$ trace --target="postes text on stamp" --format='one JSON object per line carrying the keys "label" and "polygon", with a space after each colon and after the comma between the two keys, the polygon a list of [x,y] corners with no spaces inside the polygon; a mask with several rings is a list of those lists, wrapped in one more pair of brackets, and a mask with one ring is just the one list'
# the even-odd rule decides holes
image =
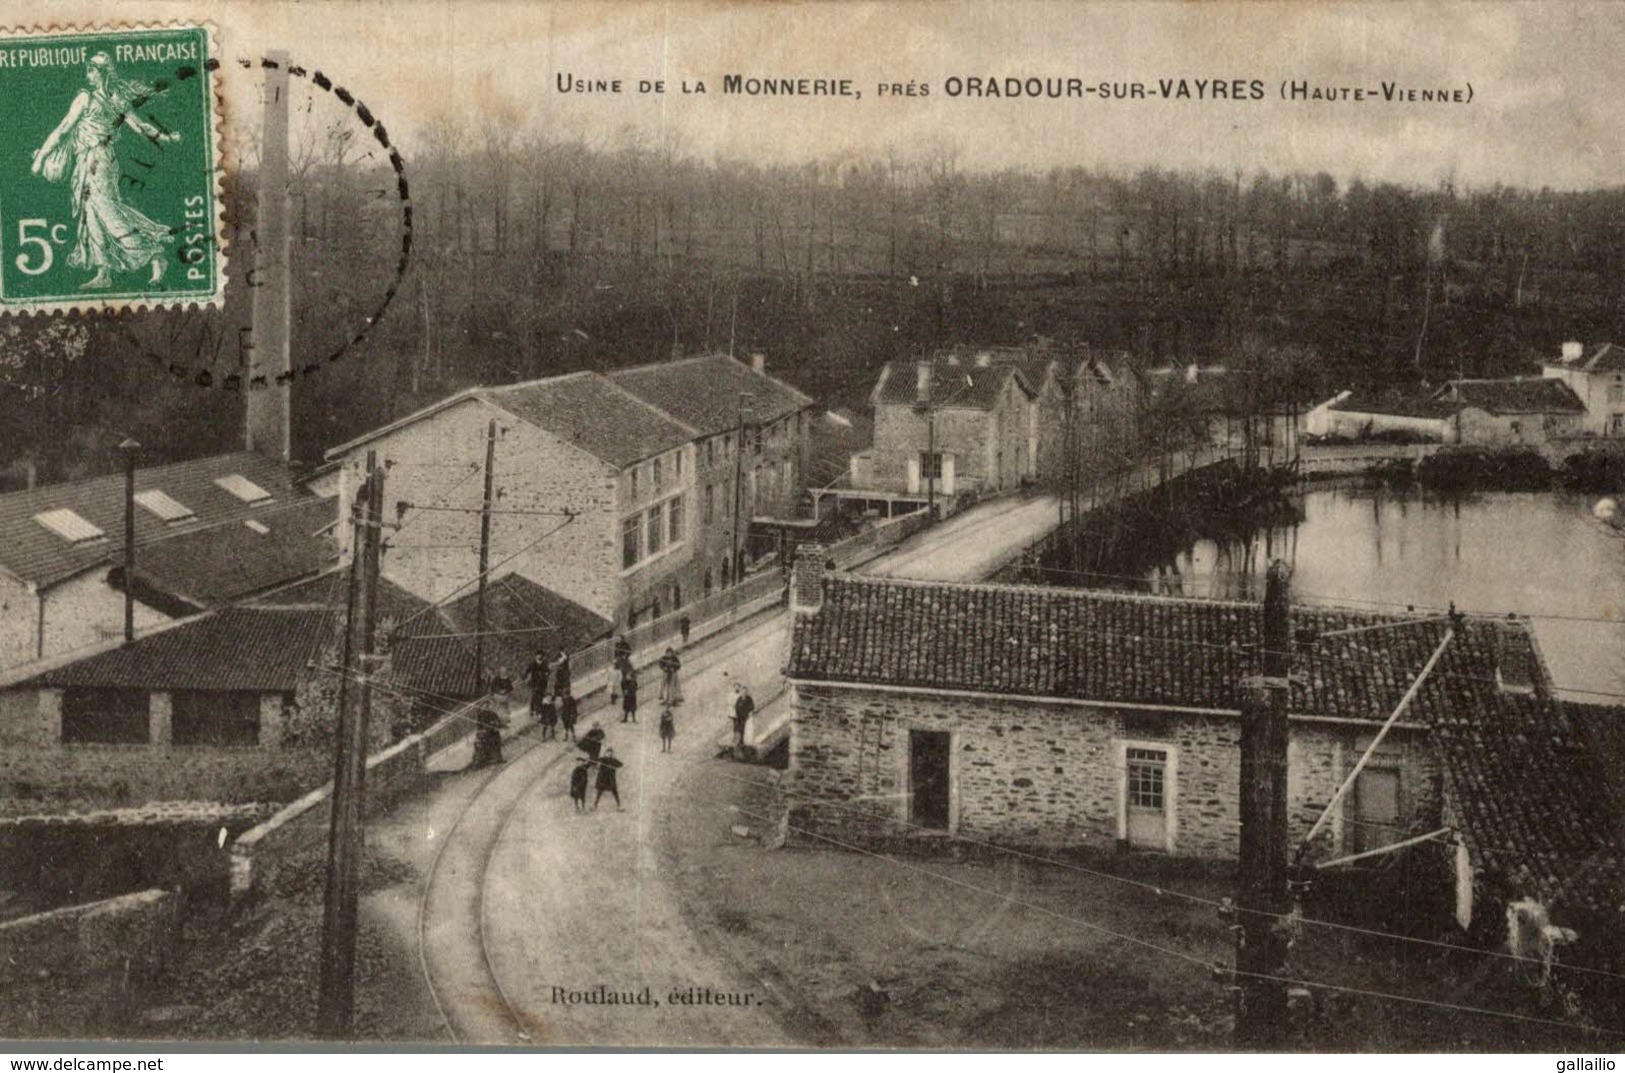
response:
{"label": "postes text on stamp", "polygon": [[85,30],[0,32],[0,140],[0,313],[218,304],[226,281],[219,206],[219,150],[215,119],[217,65],[206,25]]}

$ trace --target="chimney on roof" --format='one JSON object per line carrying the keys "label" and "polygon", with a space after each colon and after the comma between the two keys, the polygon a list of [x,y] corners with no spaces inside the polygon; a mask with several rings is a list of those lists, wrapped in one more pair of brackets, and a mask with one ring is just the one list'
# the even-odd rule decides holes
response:
{"label": "chimney on roof", "polygon": [[1566,364],[1580,360],[1583,354],[1583,344],[1578,341],[1567,341],[1562,344],[1561,351],[1561,360]]}
{"label": "chimney on roof", "polygon": [[751,353],[750,359],[750,363],[752,370],[758,373],[765,373],[765,353],[757,351]]}
{"label": "chimney on roof", "polygon": [[822,579],[826,569],[826,551],[823,545],[816,543],[805,543],[797,545],[792,570],[790,601],[793,614],[816,613],[822,605]]}
{"label": "chimney on roof", "polygon": [[930,393],[931,367],[927,362],[918,362],[916,368],[916,402],[923,405],[929,402]]}

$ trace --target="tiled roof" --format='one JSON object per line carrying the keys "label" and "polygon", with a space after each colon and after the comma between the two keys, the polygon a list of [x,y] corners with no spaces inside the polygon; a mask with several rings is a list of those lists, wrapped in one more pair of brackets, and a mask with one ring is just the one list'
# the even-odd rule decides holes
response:
{"label": "tiled roof", "polygon": [[[1028,381],[1026,374],[1014,365],[975,366],[938,361],[926,363],[930,378],[928,396],[935,407],[991,410],[1007,382],[1014,378],[1030,396],[1036,396],[1038,386]],[[870,399],[875,406],[896,405],[911,406],[916,404],[919,362],[890,362],[883,368]]]}
{"label": "tiled roof", "polygon": [[[1028,586],[938,584],[834,575],[826,576],[822,610],[796,622],[790,661],[792,677],[1132,703],[1235,709],[1244,699],[1240,680],[1259,671],[1257,648],[1262,638],[1258,605]],[[1380,720],[1385,718],[1438,644],[1445,626],[1413,617],[1301,607],[1293,612],[1299,647],[1292,711],[1304,714]],[[1447,652],[1440,670],[1495,678],[1496,629],[1473,621]],[[1310,640],[1329,631],[1385,622],[1408,623],[1394,629]],[[1442,675],[1423,688],[1416,703],[1422,712],[1452,680]]]}
{"label": "tiled roof", "polygon": [[323,643],[331,624],[329,613],[319,608],[287,607],[234,607],[139,638],[131,643],[58,667],[33,679],[31,685],[58,687],[104,687],[159,690],[201,690],[282,692],[294,690]]}
{"label": "tiled roof", "polygon": [[213,607],[318,573],[333,563],[337,555],[337,543],[323,530],[335,521],[337,507],[334,500],[308,499],[287,507],[268,506],[247,520],[221,524],[137,548],[136,576],[151,588],[199,607]]}
{"label": "tiled roof", "polygon": [[[486,599],[486,630],[493,631],[486,641],[486,666],[492,671],[502,667],[516,680],[541,646],[549,655],[561,648],[574,653],[610,632],[614,624],[596,613],[520,575],[509,574],[488,584]],[[446,618],[461,632],[472,633],[477,627],[477,594],[472,592],[445,606]]]}
{"label": "tiled roof", "polygon": [[[388,635],[400,627],[400,635],[392,640],[389,665],[391,685],[414,697],[429,701],[466,699],[477,695],[474,654],[467,637],[450,636],[461,631],[446,615],[443,608],[437,608],[385,578],[379,578],[376,619],[380,635]],[[262,598],[255,606],[298,606],[322,609],[337,619],[343,612],[347,598],[348,569],[340,569]]]}
{"label": "tiled roof", "polygon": [[1584,413],[1585,405],[1567,384],[1559,379],[1463,380],[1450,381],[1435,394],[1436,399],[1456,401],[1495,414]]}
{"label": "tiled roof", "polygon": [[[27,583],[48,585],[122,554],[124,525],[124,474],[113,474],[0,495],[0,568]],[[294,484],[287,466],[248,451],[138,469],[136,491],[161,490],[193,512],[188,520],[170,524],[139,505],[134,512],[137,545],[263,514],[282,504],[311,496]],[[40,513],[66,508],[104,532],[104,538],[75,545],[33,519]],[[262,505],[250,505],[217,485],[214,481],[238,473],[271,494],[271,499]]]}
{"label": "tiled roof", "polygon": [[661,414],[603,376],[592,372],[583,372],[501,387],[476,389],[475,395],[617,467],[623,467],[691,442],[695,433],[683,423]]}
{"label": "tiled roof", "polygon": [[1330,405],[1328,409],[1336,412],[1369,414],[1432,419],[1442,419],[1450,417],[1460,410],[1462,404],[1428,398],[1390,393],[1371,395],[1353,394],[1339,402]]}
{"label": "tiled roof", "polygon": [[739,424],[741,393],[751,394],[745,402],[747,420],[756,424],[776,421],[813,404],[810,398],[784,382],[725,355],[715,354],[615,370],[605,374],[617,385],[690,428],[699,436],[712,436],[734,428]]}

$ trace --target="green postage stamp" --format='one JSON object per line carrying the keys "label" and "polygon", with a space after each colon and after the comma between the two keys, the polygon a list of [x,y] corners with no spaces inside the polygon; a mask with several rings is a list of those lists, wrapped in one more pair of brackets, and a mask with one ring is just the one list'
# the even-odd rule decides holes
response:
{"label": "green postage stamp", "polygon": [[219,303],[225,285],[225,255],[221,238],[218,132],[215,125],[217,67],[209,28],[198,24],[99,30],[0,30],[0,221],[0,312],[110,309]]}

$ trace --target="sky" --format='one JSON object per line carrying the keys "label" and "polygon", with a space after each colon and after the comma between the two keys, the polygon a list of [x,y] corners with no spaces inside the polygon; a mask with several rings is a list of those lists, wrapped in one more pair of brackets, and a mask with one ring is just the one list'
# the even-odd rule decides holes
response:
{"label": "sky", "polygon": [[[1498,184],[1579,190],[1625,183],[1619,135],[1625,115],[1625,10],[1616,2],[1333,3],[1289,2],[862,2],[552,3],[401,0],[393,2],[163,2],[89,3],[72,0],[0,0],[3,25],[104,23],[111,10],[123,21],[208,19],[228,62],[280,47],[353,91],[389,128],[410,160],[435,121],[477,139],[488,125],[612,147],[631,137],[703,159],[730,158],[766,163],[857,160],[950,147],[968,169],[1098,167],[1129,172],[1152,166],[1184,170],[1329,172],[1339,179],[1482,188]],[[1084,86],[1141,84],[1149,99],[982,99],[949,95],[950,79],[1075,78]],[[1398,86],[1472,92],[1471,103],[1281,100],[1283,81],[1333,90]],[[723,94],[723,77],[847,78],[860,97],[765,98]],[[258,122],[255,77],[233,63],[224,98],[228,138]],[[1161,80],[1241,81],[1248,94],[1256,81],[1263,100],[1161,99]],[[621,80],[622,92],[560,93],[560,77]],[[929,97],[881,96],[881,82],[928,85]],[[639,80],[665,79],[665,94],[638,93]],[[680,91],[703,79],[707,94]]]}

